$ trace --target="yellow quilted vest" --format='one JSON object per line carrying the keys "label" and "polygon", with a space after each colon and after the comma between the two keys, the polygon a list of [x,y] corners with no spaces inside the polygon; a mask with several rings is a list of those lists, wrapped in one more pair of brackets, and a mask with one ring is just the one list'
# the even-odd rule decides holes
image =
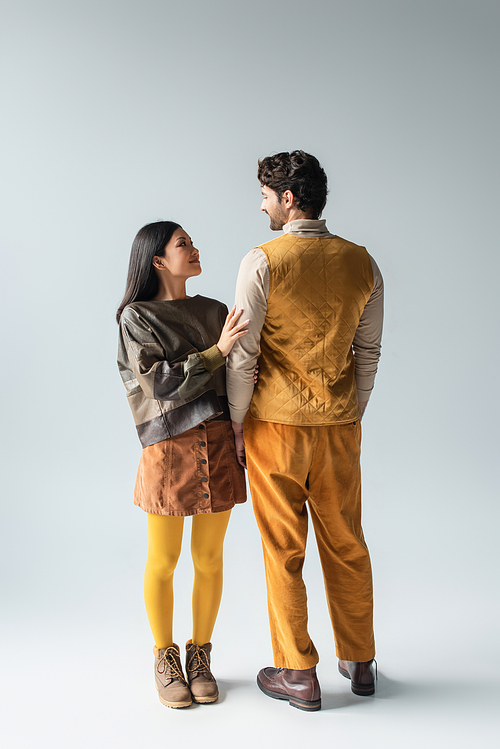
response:
{"label": "yellow quilted vest", "polygon": [[270,289],[266,316],[261,336],[261,343],[259,380],[250,407],[250,413],[255,419],[297,426],[339,424],[356,420],[359,416],[352,343],[362,313],[373,287],[373,274],[369,255],[365,249],[338,237],[302,237],[285,234],[261,246],[267,258],[270,271]]}

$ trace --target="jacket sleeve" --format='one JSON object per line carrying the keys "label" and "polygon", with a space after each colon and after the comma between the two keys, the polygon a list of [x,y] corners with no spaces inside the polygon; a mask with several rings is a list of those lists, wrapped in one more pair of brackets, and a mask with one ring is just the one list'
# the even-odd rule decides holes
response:
{"label": "jacket sleeve", "polygon": [[202,393],[213,372],[225,364],[225,360],[216,345],[202,352],[194,351],[181,361],[168,361],[165,357],[165,353],[150,325],[131,309],[125,309],[120,322],[120,328],[131,369],[140,387],[148,398],[159,400],[168,400],[191,399]]}

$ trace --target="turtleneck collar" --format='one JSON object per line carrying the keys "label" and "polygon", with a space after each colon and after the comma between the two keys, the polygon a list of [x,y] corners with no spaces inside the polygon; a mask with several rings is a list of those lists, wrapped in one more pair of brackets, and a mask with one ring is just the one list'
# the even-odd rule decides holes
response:
{"label": "turtleneck collar", "polygon": [[283,232],[294,236],[311,237],[329,237],[334,236],[327,229],[325,220],[299,219],[291,221],[283,226]]}

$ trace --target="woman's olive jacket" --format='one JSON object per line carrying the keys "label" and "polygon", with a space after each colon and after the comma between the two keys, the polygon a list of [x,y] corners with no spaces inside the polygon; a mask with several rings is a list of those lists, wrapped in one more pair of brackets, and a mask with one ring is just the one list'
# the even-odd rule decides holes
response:
{"label": "woman's olive jacket", "polygon": [[184,432],[205,420],[214,419],[229,419],[225,383],[225,360],[216,345],[228,311],[224,303],[197,295],[191,298],[167,301],[135,302],[125,307],[121,316],[118,355],[118,367],[123,380],[141,444],[145,447]]}

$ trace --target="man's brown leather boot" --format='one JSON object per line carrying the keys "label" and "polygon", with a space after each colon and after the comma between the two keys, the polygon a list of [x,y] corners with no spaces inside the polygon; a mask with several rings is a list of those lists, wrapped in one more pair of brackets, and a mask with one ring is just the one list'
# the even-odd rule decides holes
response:
{"label": "man's brown leather boot", "polygon": [[366,662],[356,662],[339,660],[339,672],[345,677],[351,680],[351,689],[354,694],[361,696],[366,696],[373,695],[375,691],[376,668],[374,665],[374,659]]}
{"label": "man's brown leather boot", "polygon": [[291,706],[307,711],[316,711],[321,709],[321,690],[316,674],[316,666],[302,670],[268,667],[261,670],[257,677],[257,684],[264,694],[275,699],[287,700]]}
{"label": "man's brown leather boot", "polygon": [[210,668],[210,655],[212,646],[210,642],[200,646],[189,640],[186,644],[186,673],[193,701],[197,703],[207,704],[216,702],[219,694],[217,684]]}
{"label": "man's brown leather boot", "polygon": [[155,683],[158,691],[160,702],[164,705],[174,708],[181,708],[190,706],[192,702],[191,694],[183,674],[181,665],[179,647],[174,643],[171,647],[159,649],[154,646],[155,664]]}

